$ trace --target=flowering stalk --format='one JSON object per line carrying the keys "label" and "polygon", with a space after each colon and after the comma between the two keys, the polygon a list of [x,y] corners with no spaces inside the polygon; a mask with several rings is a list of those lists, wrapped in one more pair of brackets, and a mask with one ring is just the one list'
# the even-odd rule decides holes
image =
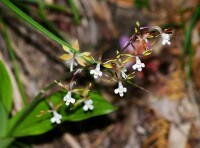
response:
{"label": "flowering stalk", "polygon": [[[74,64],[77,63],[77,65],[84,67],[86,69],[91,63],[87,61],[91,61],[96,64],[95,69],[90,70],[90,74],[96,79],[103,76],[103,72],[108,81],[113,81],[118,82],[118,88],[114,89],[114,93],[119,95],[122,98],[127,91],[127,88],[122,85],[122,81],[128,81],[135,76],[135,71],[142,71],[143,68],[145,68],[145,64],[141,62],[140,57],[150,55],[152,52],[152,46],[155,42],[155,39],[160,35],[162,39],[162,44],[164,45],[168,44],[169,45],[171,44],[170,39],[170,35],[173,30],[167,29],[163,31],[160,27],[156,26],[152,27],[141,27],[137,21],[136,25],[135,32],[131,37],[125,44],[122,51],[117,51],[116,57],[112,59],[102,62],[101,58],[96,62],[89,52],[80,52],[79,45],[77,39],[72,45],[74,52],[66,46],[63,46],[63,48],[66,53],[60,56],[61,59],[66,62],[70,62],[70,71],[72,72],[74,69]],[[93,101],[89,98],[90,85],[83,89],[74,89],[73,86],[75,77],[79,72],[79,68],[74,74],[70,82],[69,83],[68,88],[60,84],[63,88],[67,90],[67,94],[63,97],[63,101],[64,101],[67,107],[73,107],[77,105],[83,104],[83,111],[90,111],[94,109]],[[53,113],[53,117],[50,119],[52,123],[60,124],[62,116],[54,110]],[[130,59],[135,59],[135,64],[132,65],[132,71],[126,69],[126,64],[132,60]],[[76,100],[72,97],[72,93],[76,93],[82,97]],[[132,53],[130,53],[125,49],[132,47]],[[101,66],[104,67],[101,72]],[[154,39],[152,43],[150,39]],[[157,34],[154,32],[157,31]],[[137,42],[137,47],[136,45]]]}

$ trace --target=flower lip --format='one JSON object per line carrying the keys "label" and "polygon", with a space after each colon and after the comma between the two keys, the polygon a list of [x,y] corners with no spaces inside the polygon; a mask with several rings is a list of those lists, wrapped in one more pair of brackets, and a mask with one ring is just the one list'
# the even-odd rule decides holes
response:
{"label": "flower lip", "polygon": [[71,104],[69,103],[74,104],[75,103],[75,99],[71,97],[72,93],[71,95],[71,91],[67,91],[69,92],[64,96],[63,100],[66,101],[66,105],[69,106]]}
{"label": "flower lip", "polygon": [[94,106],[93,107],[93,102],[91,99],[84,101],[85,106],[84,104],[83,109],[84,111],[93,110]]}
{"label": "flower lip", "polygon": [[161,36],[163,40],[162,41],[163,46],[164,45],[168,44],[169,46],[171,44],[170,39],[170,35],[165,33],[162,33]]}
{"label": "flower lip", "polygon": [[118,88],[114,90],[115,94],[118,94],[122,97],[125,95],[123,94],[127,92],[127,88],[123,87],[122,82],[118,82]]}
{"label": "flower lip", "polygon": [[145,64],[141,62],[141,61],[137,55],[136,58],[136,65],[135,63],[132,67],[135,71],[137,68],[138,71],[142,71],[142,68],[146,67],[145,66]]}
{"label": "flower lip", "polygon": [[58,113],[56,113],[58,112],[54,110],[53,112],[52,110],[53,115],[54,116],[50,119],[51,123],[55,123],[60,124],[61,123],[62,115]]}
{"label": "flower lip", "polygon": [[102,72],[100,70],[100,63],[97,63],[96,68],[92,70],[90,70],[90,74],[93,74],[95,79],[102,76]]}
{"label": "flower lip", "polygon": [[127,69],[125,67],[121,69],[121,74],[124,79],[128,78],[127,77],[127,74],[124,72],[127,72]]}

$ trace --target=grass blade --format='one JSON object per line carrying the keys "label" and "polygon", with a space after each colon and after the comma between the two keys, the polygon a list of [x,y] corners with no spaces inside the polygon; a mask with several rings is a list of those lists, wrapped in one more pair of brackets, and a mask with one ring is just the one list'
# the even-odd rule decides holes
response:
{"label": "grass blade", "polygon": [[47,36],[61,45],[64,45],[70,48],[71,51],[75,51],[70,44],[64,41],[58,37],[54,35],[54,34],[50,32],[34,20],[31,18],[26,14],[22,11],[10,1],[8,0],[2,0],[3,3],[9,8],[22,18],[32,26],[36,29],[38,30]]}

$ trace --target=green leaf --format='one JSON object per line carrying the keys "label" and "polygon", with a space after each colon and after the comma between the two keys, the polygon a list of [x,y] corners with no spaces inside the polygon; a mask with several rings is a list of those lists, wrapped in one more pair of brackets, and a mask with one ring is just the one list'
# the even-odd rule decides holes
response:
{"label": "green leaf", "polygon": [[15,76],[18,87],[22,98],[23,104],[26,105],[27,103],[27,101],[24,87],[20,78],[19,67],[16,61],[15,53],[13,49],[9,33],[8,32],[7,27],[1,19],[0,17],[0,23],[1,23],[3,27],[2,30],[2,34],[5,40],[7,50],[10,56],[12,64],[13,72]]}
{"label": "green leaf", "polygon": [[7,128],[8,122],[8,114],[6,110],[1,101],[0,99],[0,117],[1,121],[0,126],[0,138],[5,137],[6,136],[8,127]]}
{"label": "green leaf", "polygon": [[6,68],[1,60],[0,61],[0,99],[3,105],[6,109],[8,113],[10,112],[12,104],[12,86],[11,81],[10,79],[7,71]]}
{"label": "green leaf", "polygon": [[63,120],[68,121],[79,121],[83,120],[96,116],[107,114],[112,112],[117,109],[115,108],[117,107],[115,107],[108,102],[100,95],[94,92],[91,92],[90,95],[90,99],[93,100],[94,110],[90,112],[91,111],[87,112],[83,111],[83,110],[82,106],[75,110],[76,111],[70,112],[64,112],[64,110],[63,109],[61,113],[64,114]]}
{"label": "green leaf", "polygon": [[[40,117],[35,117],[40,114],[40,111],[45,111],[49,110],[49,106],[47,101],[46,103],[46,100],[44,100],[35,108],[31,111],[29,115],[16,127],[11,136],[18,137],[33,135],[37,135],[42,134],[50,130],[56,126],[56,124],[52,124],[50,121],[51,117],[52,117],[52,113],[47,113]],[[62,117],[62,122],[65,121],[79,121],[87,119],[96,116],[107,114],[115,110],[116,108],[106,101],[103,97],[96,93],[92,92],[91,94],[90,92],[90,98],[93,100],[94,110],[90,112],[84,112],[82,106],[77,107],[73,110],[69,111],[64,103],[63,105],[62,105],[58,112],[62,114],[63,118]],[[60,92],[48,97],[56,106],[58,104],[62,101],[63,97],[66,93]],[[13,125],[23,112],[24,111],[20,112],[14,117],[10,120],[10,126],[14,126]]]}
{"label": "green leaf", "polygon": [[5,139],[0,139],[0,148],[8,148],[10,144],[14,141],[14,138],[7,138]]}

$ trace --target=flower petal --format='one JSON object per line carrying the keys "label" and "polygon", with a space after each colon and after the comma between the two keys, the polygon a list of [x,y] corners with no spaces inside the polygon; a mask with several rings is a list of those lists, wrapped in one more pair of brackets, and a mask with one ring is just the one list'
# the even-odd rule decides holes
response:
{"label": "flower petal", "polygon": [[64,48],[62,49],[68,53],[72,54],[70,48],[64,45],[62,47]]}
{"label": "flower petal", "polygon": [[71,98],[70,101],[73,105],[75,103],[75,99],[73,98]]}
{"label": "flower petal", "polygon": [[70,102],[66,101],[65,105],[66,103],[66,106],[69,106]]}
{"label": "flower petal", "polygon": [[86,105],[84,105],[83,108],[84,111],[87,111],[88,110],[88,106]]}
{"label": "flower petal", "polygon": [[58,124],[62,123],[61,122],[61,120],[57,119],[56,122]]}
{"label": "flower petal", "polygon": [[141,67],[145,67],[145,64],[143,63],[141,63]]}
{"label": "flower petal", "polygon": [[71,60],[73,56],[70,54],[62,54],[59,58],[63,60],[64,61]]}
{"label": "flower petal", "polygon": [[118,94],[121,96],[122,98],[124,96],[123,92]]}
{"label": "flower petal", "polygon": [[79,64],[80,65],[84,67],[86,66],[86,61],[80,57],[76,57],[76,60]]}
{"label": "flower petal", "polygon": [[99,72],[99,76],[101,77],[103,73],[100,71]]}
{"label": "flower petal", "polygon": [[89,109],[92,110],[93,110],[94,106],[93,105],[89,105]]}
{"label": "flower petal", "polygon": [[95,70],[90,70],[90,74],[94,74],[95,72]]}
{"label": "flower petal", "polygon": [[135,64],[132,66],[133,70],[136,70],[137,69],[137,65]]}
{"label": "flower petal", "polygon": [[115,94],[119,93],[119,89],[118,88],[114,90]]}
{"label": "flower petal", "polygon": [[136,68],[139,70],[137,71],[142,71],[142,68],[140,67]]}
{"label": "flower petal", "polygon": [[55,123],[56,119],[55,121],[55,117],[52,117],[51,119],[51,123]]}
{"label": "flower petal", "polygon": [[73,42],[72,47],[77,51],[79,51],[80,47],[79,49],[79,43],[77,39]]}

